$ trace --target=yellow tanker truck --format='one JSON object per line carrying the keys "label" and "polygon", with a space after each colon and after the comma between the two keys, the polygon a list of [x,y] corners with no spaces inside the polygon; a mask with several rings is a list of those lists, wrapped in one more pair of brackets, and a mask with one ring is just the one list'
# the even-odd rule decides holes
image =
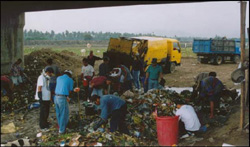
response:
{"label": "yellow tanker truck", "polygon": [[128,67],[130,67],[131,66],[133,61],[136,54],[139,54],[140,60],[143,61],[145,71],[149,65],[150,65],[153,58],[157,58],[157,63],[161,65],[162,65],[164,73],[173,73],[175,69],[175,66],[177,66],[181,64],[181,49],[179,41],[175,39],[156,37],[150,37],[144,36],[146,37],[140,37],[122,38],[124,37],[118,38],[110,38],[109,46],[108,47],[107,52],[104,53],[104,56],[106,56],[110,58],[110,63],[111,67],[114,67],[117,62],[121,62]]}

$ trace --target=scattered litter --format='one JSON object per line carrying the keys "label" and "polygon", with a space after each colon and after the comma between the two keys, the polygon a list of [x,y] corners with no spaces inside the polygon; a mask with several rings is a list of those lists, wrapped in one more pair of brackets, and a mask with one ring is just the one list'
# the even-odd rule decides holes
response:
{"label": "scattered litter", "polygon": [[212,137],[208,139],[210,141],[208,142],[214,143],[215,141]]}
{"label": "scattered litter", "polygon": [[102,143],[97,142],[97,144],[93,146],[102,146]]}
{"label": "scattered litter", "polygon": [[65,141],[61,141],[60,146],[65,146]]}
{"label": "scattered litter", "polygon": [[221,145],[226,147],[227,146],[235,146],[230,144],[224,143]]}
{"label": "scattered litter", "polygon": [[29,139],[19,139],[11,142],[9,142],[5,144],[1,144],[1,146],[35,146],[35,144],[31,143],[31,140]]}
{"label": "scattered litter", "polygon": [[31,104],[28,106],[28,109],[36,108],[40,107],[40,103],[39,102],[35,102]]}
{"label": "scattered litter", "polygon": [[42,134],[41,132],[37,134],[36,137],[39,138],[43,135]]}
{"label": "scattered litter", "polygon": [[246,129],[246,133],[249,134],[249,129]]}
{"label": "scattered litter", "polygon": [[1,128],[1,133],[3,134],[12,133],[16,132],[16,128],[13,122],[10,123],[6,125],[3,125]]}
{"label": "scattered litter", "polygon": [[129,90],[127,90],[127,91],[123,93],[123,96],[130,98],[134,97],[134,93]]}

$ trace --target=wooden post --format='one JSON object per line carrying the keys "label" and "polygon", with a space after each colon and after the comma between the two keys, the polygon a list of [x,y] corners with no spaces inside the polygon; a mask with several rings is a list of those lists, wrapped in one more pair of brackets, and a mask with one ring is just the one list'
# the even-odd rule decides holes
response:
{"label": "wooden post", "polygon": [[[249,107],[249,66],[248,69],[247,68],[245,75],[246,83],[245,87],[246,85],[246,97],[245,95],[246,101],[246,107]],[[248,38],[248,49],[249,47],[249,28],[247,28]]]}
{"label": "wooden post", "polygon": [[[78,109],[79,113],[78,111],[79,119],[81,119],[81,114],[80,103],[79,92],[77,92],[78,102],[78,107],[79,111]],[[78,81],[78,77],[76,73],[76,77],[77,87],[79,87]]]}
{"label": "wooden post", "polygon": [[[240,30],[241,34],[241,63],[243,66],[243,64],[245,60],[245,28],[246,12],[246,1],[242,1],[240,2],[241,6],[241,32]],[[241,85],[241,107],[240,124],[240,128],[242,131],[244,127],[245,113],[245,82],[242,82]],[[244,73],[245,75],[245,70]]]}
{"label": "wooden post", "polygon": [[245,72],[245,83],[246,81],[245,88],[246,90],[245,95],[245,99],[246,103],[245,106],[248,107],[249,105],[248,104],[249,98],[248,100],[249,92],[248,94],[249,90],[249,69],[246,69]]}

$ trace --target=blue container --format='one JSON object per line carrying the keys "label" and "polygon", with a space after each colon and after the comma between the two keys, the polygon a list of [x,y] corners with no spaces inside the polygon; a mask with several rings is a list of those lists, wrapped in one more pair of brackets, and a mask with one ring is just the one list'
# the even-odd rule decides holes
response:
{"label": "blue container", "polygon": [[198,130],[201,132],[206,132],[207,130],[207,128],[205,124],[204,126],[203,126]]}
{"label": "blue container", "polygon": [[28,109],[36,108],[40,107],[40,103],[38,102],[37,102],[30,104],[28,107]]}

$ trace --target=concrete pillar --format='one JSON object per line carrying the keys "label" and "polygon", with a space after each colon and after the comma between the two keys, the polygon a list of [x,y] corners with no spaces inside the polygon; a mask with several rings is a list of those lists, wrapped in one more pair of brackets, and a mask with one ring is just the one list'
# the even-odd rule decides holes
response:
{"label": "concrete pillar", "polygon": [[[1,14],[1,75],[3,74],[7,74],[9,73],[11,64],[17,60],[19,58],[21,58],[23,61],[24,63],[23,46],[23,28],[25,24],[25,17],[24,13],[20,13],[18,14]],[[24,64],[23,62],[22,65]]]}

